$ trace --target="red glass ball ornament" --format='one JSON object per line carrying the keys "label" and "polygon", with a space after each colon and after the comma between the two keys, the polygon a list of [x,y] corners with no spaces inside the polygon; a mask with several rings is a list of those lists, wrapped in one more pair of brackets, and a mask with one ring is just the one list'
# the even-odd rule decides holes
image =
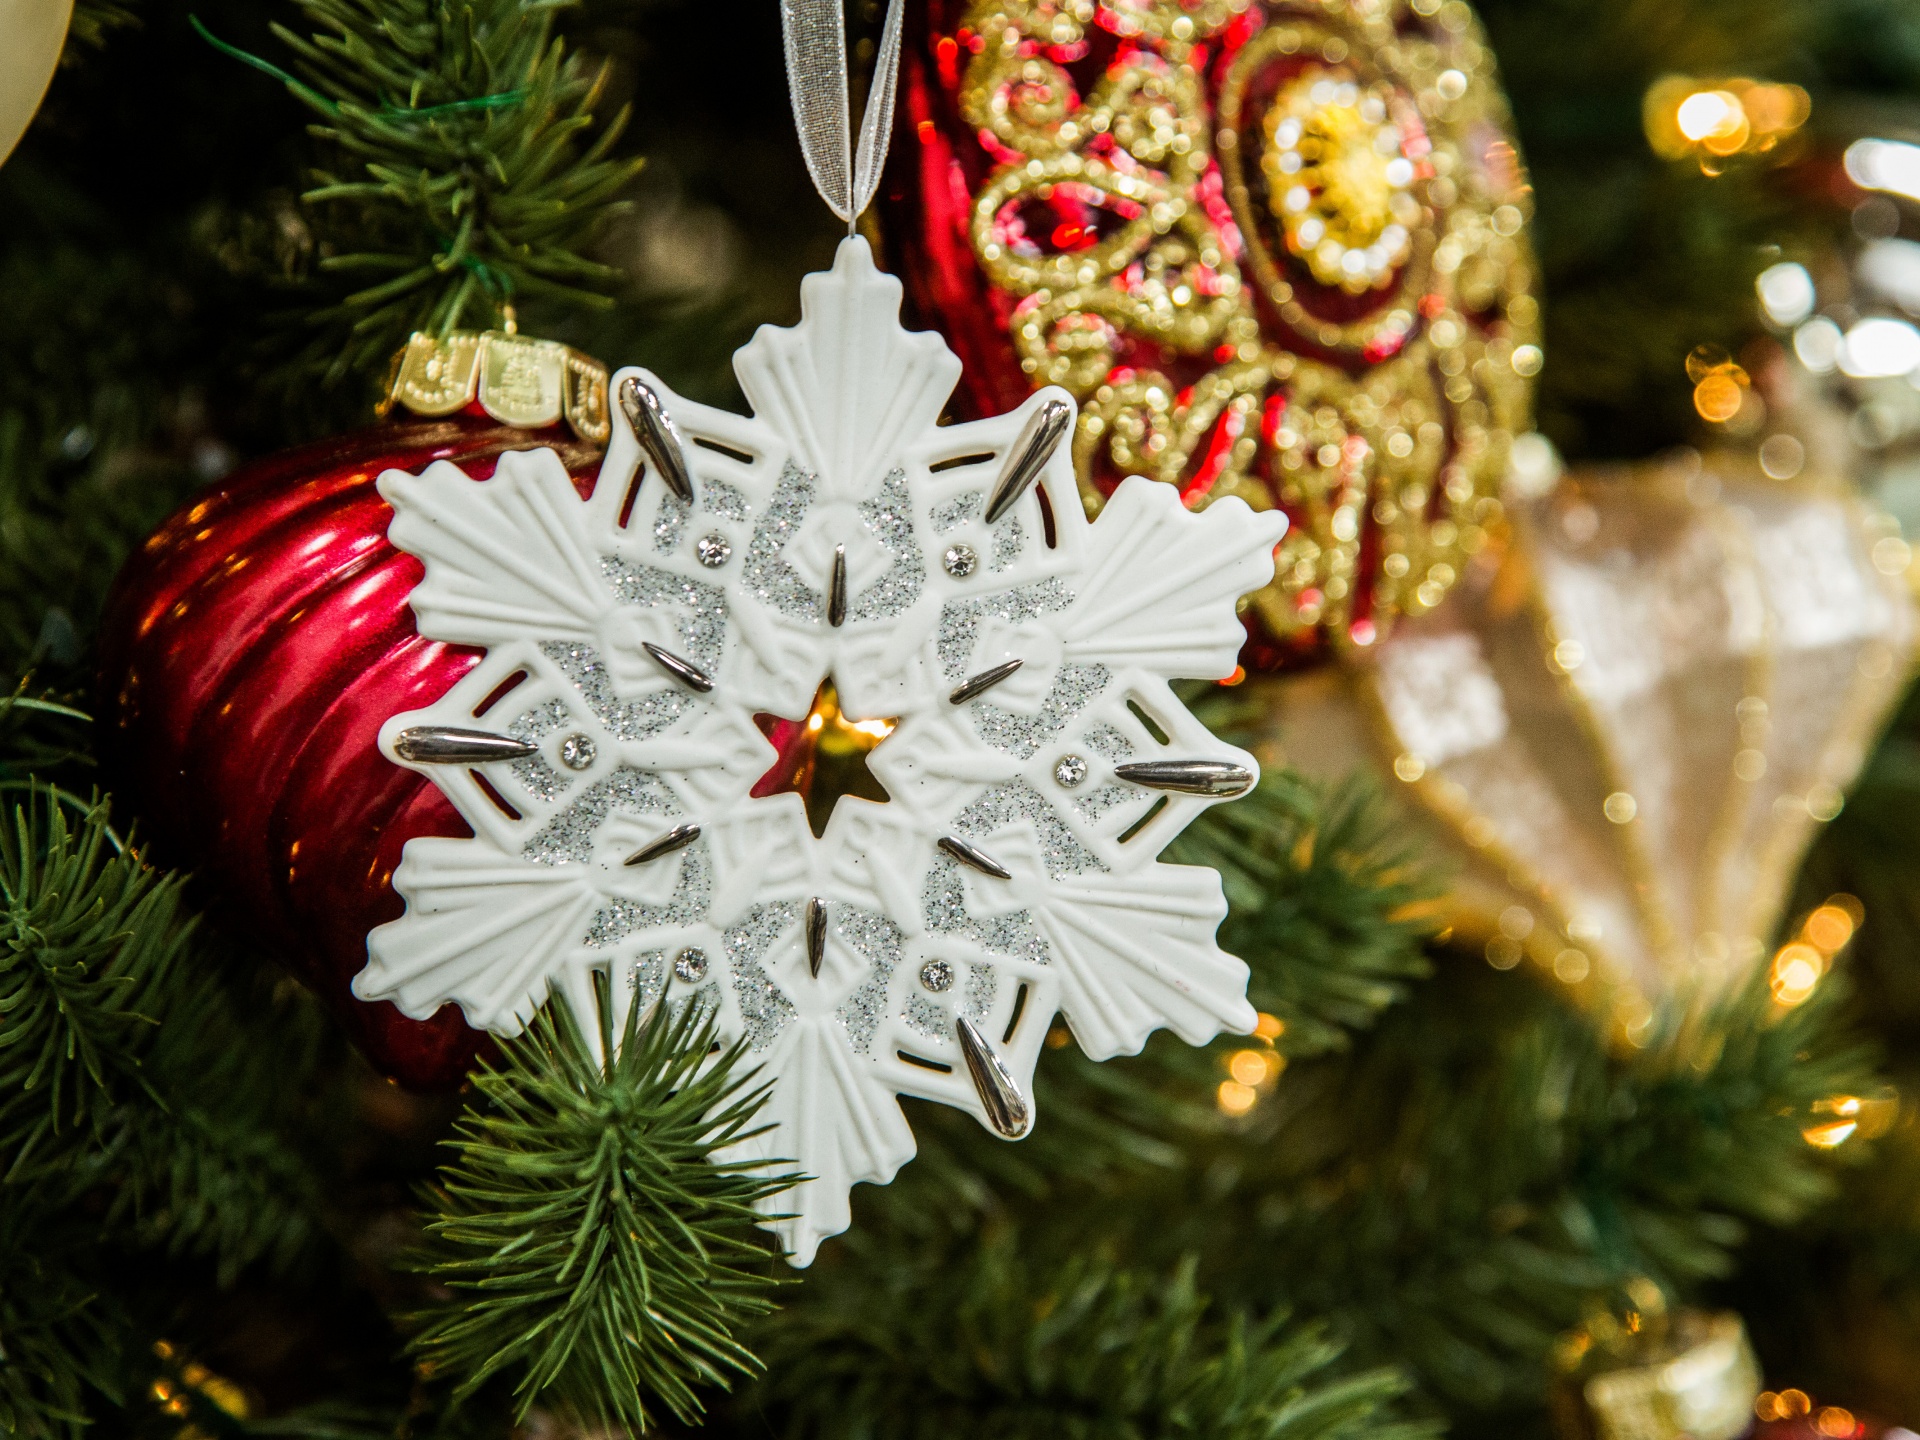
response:
{"label": "red glass ball ornament", "polygon": [[1194,509],[1229,493],[1290,515],[1272,584],[1251,598],[1246,666],[1263,670],[1334,647],[1365,651],[1401,616],[1436,606],[1501,519],[1499,497],[1512,437],[1530,427],[1530,378],[1541,364],[1531,258],[1524,232],[1530,200],[1486,38],[1464,4],[1393,6],[1338,0],[1308,6],[1258,0],[933,0],[911,10],[891,164],[879,195],[887,257],[921,319],[941,330],[966,365],[958,402],[977,414],[1005,411],[1041,384],[1063,385],[1081,402],[1074,457],[1090,513],[1130,474],[1175,484]]}
{"label": "red glass ball ornament", "polygon": [[422,835],[467,836],[470,830],[431,782],[384,759],[375,743],[387,717],[439,699],[479,659],[479,652],[421,638],[407,600],[423,568],[386,539],[392,511],[374,487],[380,473],[449,460],[485,480],[503,452],[549,445],[558,452],[583,496],[590,494],[601,451],[560,426],[529,432],[474,414],[386,425],[283,453],[243,469],[198,495],[150,536],[119,576],[101,630],[100,714],[105,771],[121,813],[134,816],[160,862],[193,869],[209,881],[208,898],[240,932],[280,955],[332,1006],[358,1045],[384,1074],[417,1089],[455,1085],[486,1042],[450,1004],[424,1022],[351,996],[349,982],[366,962],[366,932],[404,912],[390,881],[406,840]]}

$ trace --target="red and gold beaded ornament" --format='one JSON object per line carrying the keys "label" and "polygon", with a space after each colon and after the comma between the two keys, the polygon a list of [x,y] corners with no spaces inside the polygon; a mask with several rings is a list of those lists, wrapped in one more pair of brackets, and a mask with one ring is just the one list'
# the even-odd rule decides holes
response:
{"label": "red and gold beaded ornament", "polygon": [[1290,515],[1271,583],[1250,601],[1248,664],[1268,669],[1320,646],[1371,646],[1396,616],[1432,610],[1502,518],[1498,496],[1512,436],[1529,428],[1530,379],[1541,366],[1533,264],[1524,234],[1531,202],[1484,34],[1461,0],[1290,5],[1250,0],[936,0],[901,77],[906,142],[884,193],[887,242],[921,312],[940,327],[966,363],[968,399],[981,412],[1007,407],[1034,386],[1061,384],[1081,403],[1075,453],[1084,503],[1093,513],[1129,474],[1175,484],[1191,509],[1228,494]]}

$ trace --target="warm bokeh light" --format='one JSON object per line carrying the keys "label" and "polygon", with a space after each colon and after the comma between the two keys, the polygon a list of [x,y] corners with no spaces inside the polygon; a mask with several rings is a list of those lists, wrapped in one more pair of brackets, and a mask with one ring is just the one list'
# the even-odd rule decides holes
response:
{"label": "warm bokeh light", "polygon": [[1253,1088],[1237,1081],[1230,1080],[1220,1083],[1217,1093],[1217,1102],[1220,1109],[1230,1115],[1243,1115],[1252,1109],[1258,1098],[1258,1092]]}
{"label": "warm bokeh light", "polygon": [[1769,972],[1769,983],[1775,1002],[1788,1009],[1805,1001],[1827,971],[1835,954],[1850,941],[1865,917],[1864,908],[1852,895],[1834,894],[1802,920],[1797,935],[1775,953]]}
{"label": "warm bokeh light", "polygon": [[1725,423],[1738,414],[1744,402],[1745,389],[1732,374],[1714,374],[1700,381],[1694,391],[1694,406],[1701,417],[1713,423]]}
{"label": "warm bokeh light", "polygon": [[1738,97],[1726,91],[1715,90],[1695,92],[1682,101],[1675,111],[1675,121],[1682,135],[1687,139],[1723,154],[1737,150],[1750,127],[1743,107]]}
{"label": "warm bokeh light", "polygon": [[1835,1148],[1856,1136],[1865,1140],[1875,1139],[1889,1131],[1899,1117],[1900,1101],[1897,1091],[1889,1089],[1883,1093],[1868,1097],[1840,1095],[1818,1101],[1810,1107],[1813,1115],[1832,1118],[1819,1119],[1802,1130],[1803,1137],[1808,1144],[1823,1149]]}
{"label": "warm bokeh light", "polygon": [[1812,946],[1796,942],[1783,947],[1776,955],[1770,972],[1769,983],[1776,1003],[1790,1007],[1802,1003],[1810,996],[1823,974],[1822,956]]}
{"label": "warm bokeh light", "polygon": [[1807,941],[1828,954],[1836,952],[1847,944],[1852,937],[1854,929],[1854,918],[1839,906],[1830,902],[1819,907],[1804,921],[1803,930]]}
{"label": "warm bokeh light", "polygon": [[1270,1068],[1269,1056],[1257,1050],[1242,1050],[1233,1054],[1229,1062],[1229,1069],[1234,1080],[1245,1086],[1256,1087],[1268,1079]]}
{"label": "warm bokeh light", "polygon": [[1708,80],[1672,74],[1653,83],[1643,99],[1643,124],[1651,147],[1665,159],[1697,159],[1706,173],[1717,173],[1728,157],[1770,152],[1805,124],[1811,109],[1810,95],[1798,85],[1765,83],[1747,78]]}
{"label": "warm bokeh light", "polygon": [[1694,398],[1695,409],[1702,417],[1712,423],[1726,423],[1739,414],[1747,400],[1750,378],[1745,369],[1731,359],[1723,349],[1713,345],[1700,345],[1687,356],[1686,367],[1688,378],[1695,383]]}
{"label": "warm bokeh light", "polygon": [[1279,1018],[1266,1012],[1259,1012],[1254,1033],[1259,1038],[1270,1044],[1285,1032],[1285,1022]]}

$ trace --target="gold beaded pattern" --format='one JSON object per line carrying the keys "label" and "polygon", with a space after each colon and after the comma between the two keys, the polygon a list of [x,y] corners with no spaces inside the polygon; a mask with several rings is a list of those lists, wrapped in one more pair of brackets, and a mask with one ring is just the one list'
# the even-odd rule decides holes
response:
{"label": "gold beaded pattern", "polygon": [[[1460,0],[1335,0],[1290,6],[1251,0],[985,0],[972,8],[956,38],[973,53],[961,83],[960,112],[998,162],[974,193],[969,238],[991,282],[1015,298],[1011,339],[1032,384],[1062,384],[1082,401],[1075,455],[1090,513],[1125,475],[1144,474],[1178,486],[1193,509],[1233,494],[1259,509],[1285,507],[1294,524],[1276,552],[1276,582],[1252,598],[1268,630],[1283,641],[1324,626],[1343,642],[1371,645],[1392,615],[1432,609],[1502,516],[1497,495],[1512,435],[1528,425],[1530,378],[1540,367],[1531,255],[1522,234],[1530,203],[1482,32]],[[1097,43],[1114,54],[1082,93],[1073,69]]]}

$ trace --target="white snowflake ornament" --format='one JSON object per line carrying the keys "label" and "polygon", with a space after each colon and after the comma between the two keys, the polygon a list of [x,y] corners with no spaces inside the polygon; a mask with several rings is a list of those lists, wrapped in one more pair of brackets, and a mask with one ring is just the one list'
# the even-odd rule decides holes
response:
{"label": "white snowflake ornament", "polygon": [[[1050,388],[1011,414],[963,425],[937,423],[961,368],[939,337],[901,328],[899,282],[875,270],[865,240],[846,240],[831,271],[805,280],[799,326],[762,329],[734,358],[751,419],[683,400],[642,370],[614,377],[624,412],[590,499],[582,501],[553,451],[508,453],[485,483],[446,463],[380,477],[393,542],[425,564],[411,601],[422,635],[486,650],[484,660],[434,705],[390,718],[379,735],[384,754],[433,778],[475,833],[409,841],[394,879],[407,913],[374,931],[355,992],[422,1019],[450,1000],[478,1027],[513,1035],[555,990],[591,1021],[594,971],[611,979],[619,1023],[632,1005],[703,1006],[773,1082],[764,1131],[733,1157],[794,1166],[810,1178],[766,1207],[796,1266],[848,1223],[851,1185],[888,1182],[916,1148],[897,1099],[905,1093],[965,1108],[1008,1139],[1029,1130],[1034,1061],[1057,1011],[1094,1058],[1135,1052],[1162,1025],[1194,1043],[1253,1027],[1245,966],[1214,943],[1226,903],[1214,871],[1159,863],[1157,853],[1205,807],[1252,787],[1254,758],[1213,738],[1175,698],[1169,680],[1228,675],[1243,637],[1234,602],[1267,581],[1284,520],[1230,499],[1191,514],[1170,486],[1130,479],[1090,525],[1079,504],[1069,449],[1073,402]],[[845,714],[898,722],[869,759],[887,802],[842,796],[817,840],[798,794],[750,795],[775,757],[754,716],[803,717],[830,676]]]}

